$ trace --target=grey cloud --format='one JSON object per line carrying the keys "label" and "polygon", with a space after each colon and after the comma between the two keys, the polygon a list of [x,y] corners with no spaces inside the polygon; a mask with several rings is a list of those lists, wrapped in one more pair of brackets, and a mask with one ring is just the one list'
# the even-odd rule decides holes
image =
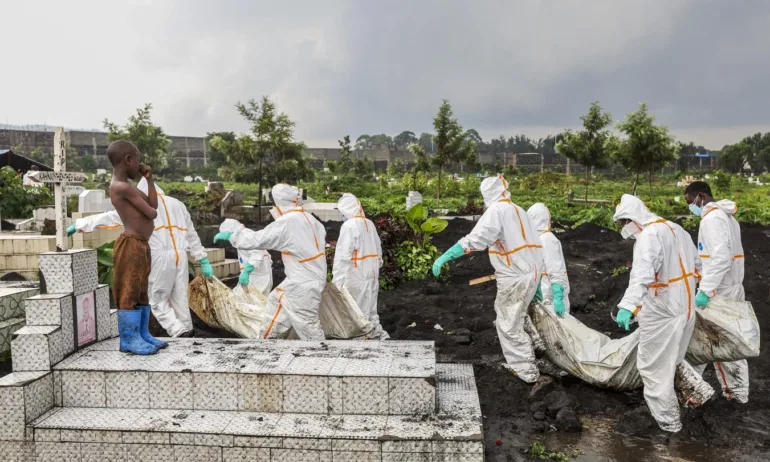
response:
{"label": "grey cloud", "polygon": [[298,136],[308,140],[335,139],[347,134],[428,130],[441,98],[450,98],[463,125],[489,133],[515,126],[574,126],[591,101],[597,100],[619,120],[644,100],[662,123],[685,130],[769,124],[770,30],[770,2],[755,0],[736,2],[687,0],[483,1],[469,2],[459,0],[304,2],[203,1],[166,2],[163,7],[139,8],[133,12],[141,34],[135,57],[145,72],[193,74],[198,86],[195,94],[173,94],[163,116],[169,132],[197,133],[243,126],[232,104],[269,93],[298,124]]}

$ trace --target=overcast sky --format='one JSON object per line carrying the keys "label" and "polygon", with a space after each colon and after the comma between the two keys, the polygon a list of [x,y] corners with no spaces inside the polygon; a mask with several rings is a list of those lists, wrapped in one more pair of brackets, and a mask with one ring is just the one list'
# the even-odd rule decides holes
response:
{"label": "overcast sky", "polygon": [[196,136],[212,131],[243,131],[247,128],[233,104],[269,94],[297,124],[296,135],[310,146],[331,147],[344,135],[428,131],[442,97],[450,100],[463,127],[477,129],[484,139],[523,132],[536,138],[574,125],[595,99],[618,120],[644,100],[661,123],[668,124],[678,139],[717,148],[757,131],[770,131],[770,0],[312,0],[308,1],[206,0],[23,0],[0,0],[3,68],[0,77],[0,123],[62,125],[75,128],[100,128],[104,117],[122,123],[139,105],[154,103],[154,118],[169,134]]}

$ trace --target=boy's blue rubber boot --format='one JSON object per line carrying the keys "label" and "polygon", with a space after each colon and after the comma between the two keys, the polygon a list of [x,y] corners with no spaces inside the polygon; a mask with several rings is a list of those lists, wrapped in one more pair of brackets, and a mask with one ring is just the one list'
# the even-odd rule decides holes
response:
{"label": "boy's blue rubber boot", "polygon": [[158,347],[144,341],[140,333],[140,329],[142,318],[142,311],[138,309],[134,310],[126,310],[120,309],[118,312],[118,327],[120,339],[120,352],[132,353],[138,355],[151,355],[157,353]]}
{"label": "boy's blue rubber boot", "polygon": [[168,347],[168,342],[162,341],[155,338],[150,334],[149,329],[149,320],[151,309],[150,305],[137,305],[137,309],[141,310],[142,316],[141,320],[140,333],[143,340],[161,349]]}

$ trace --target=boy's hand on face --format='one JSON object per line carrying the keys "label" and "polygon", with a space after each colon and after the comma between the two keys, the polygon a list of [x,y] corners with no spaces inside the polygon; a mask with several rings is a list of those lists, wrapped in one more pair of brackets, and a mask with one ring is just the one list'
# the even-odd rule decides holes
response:
{"label": "boy's hand on face", "polygon": [[152,179],[152,172],[151,168],[147,165],[143,163],[139,165],[139,171],[142,176],[148,180]]}

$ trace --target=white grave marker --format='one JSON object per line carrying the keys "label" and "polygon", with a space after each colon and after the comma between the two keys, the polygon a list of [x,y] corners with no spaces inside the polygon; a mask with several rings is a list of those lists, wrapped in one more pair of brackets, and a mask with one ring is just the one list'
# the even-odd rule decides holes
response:
{"label": "white grave marker", "polygon": [[40,183],[54,183],[56,223],[56,240],[58,250],[63,251],[68,250],[69,241],[66,233],[67,205],[67,198],[64,189],[68,183],[80,183],[86,180],[86,176],[82,173],[66,172],[66,148],[63,127],[58,127],[55,132],[54,145],[54,172],[48,172],[40,171],[30,174],[31,178]]}

